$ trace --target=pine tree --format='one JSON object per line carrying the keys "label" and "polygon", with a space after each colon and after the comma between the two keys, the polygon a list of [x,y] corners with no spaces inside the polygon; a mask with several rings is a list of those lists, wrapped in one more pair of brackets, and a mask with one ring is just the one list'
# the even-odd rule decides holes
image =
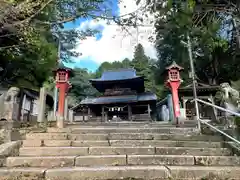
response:
{"label": "pine tree", "polygon": [[153,89],[153,84],[152,82],[154,78],[152,75],[152,72],[150,66],[150,58],[145,55],[144,49],[142,45],[140,44],[138,44],[135,49],[133,61],[132,59],[132,66],[136,71],[138,76],[143,76],[145,80],[145,87],[147,91],[152,91]]}
{"label": "pine tree", "polygon": [[144,70],[146,70],[149,64],[149,59],[145,54],[143,46],[140,44],[138,44],[135,48],[134,57],[132,61],[132,65],[135,69],[136,70],[138,75],[144,76]]}

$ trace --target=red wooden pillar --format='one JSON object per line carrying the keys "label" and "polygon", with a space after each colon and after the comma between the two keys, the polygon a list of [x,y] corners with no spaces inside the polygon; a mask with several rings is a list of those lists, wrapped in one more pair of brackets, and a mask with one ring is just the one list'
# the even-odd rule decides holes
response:
{"label": "red wooden pillar", "polygon": [[181,117],[180,116],[180,109],[179,104],[178,89],[179,85],[180,87],[180,82],[171,82],[170,84],[172,95],[173,104],[174,114],[175,118]]}
{"label": "red wooden pillar", "polygon": [[168,78],[166,82],[166,85],[171,89],[173,104],[174,115],[176,120],[176,124],[178,125],[179,123],[178,119],[180,116],[179,98],[178,95],[178,89],[182,81],[180,77],[180,73],[179,73],[183,68],[180,66],[175,63],[177,62],[173,62],[171,65],[166,68],[168,71]]}
{"label": "red wooden pillar", "polygon": [[67,92],[67,88],[68,84],[63,83],[58,85],[59,90],[58,105],[58,115],[62,117],[64,117],[65,103],[65,97]]}

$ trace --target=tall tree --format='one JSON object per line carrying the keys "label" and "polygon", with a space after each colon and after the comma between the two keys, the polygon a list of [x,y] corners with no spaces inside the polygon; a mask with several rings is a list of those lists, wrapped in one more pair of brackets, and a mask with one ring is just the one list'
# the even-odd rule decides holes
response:
{"label": "tall tree", "polygon": [[[238,71],[239,67],[240,55],[239,47],[236,46],[240,43],[239,28],[239,24],[234,25],[233,20],[239,21],[239,2],[235,0],[228,0],[230,1],[221,0],[217,1],[213,0],[200,1],[196,0],[181,1],[173,0],[162,0],[158,1],[145,1],[143,8],[139,8],[138,12],[127,18],[122,20],[122,24],[128,26],[144,26],[142,19],[150,14],[155,16],[155,26],[156,34],[155,43],[158,54],[157,73],[159,78],[167,65],[168,65],[174,60],[181,65],[185,67],[184,79],[188,79],[188,72],[185,72],[189,69],[188,54],[187,49],[182,42],[183,41],[187,42],[187,34],[190,35],[195,63],[196,71],[198,78],[210,84],[218,84],[218,83],[239,77]],[[164,79],[160,77],[158,83],[162,84]],[[140,4],[141,0],[137,0],[136,3]]]}
{"label": "tall tree", "polygon": [[97,91],[91,85],[89,81],[92,77],[93,79],[94,74],[88,73],[89,72],[85,69],[78,68],[74,69],[74,77],[70,79],[72,86],[72,87],[69,94],[70,97],[75,100],[75,103],[79,103],[82,100],[87,97],[93,97],[97,95]]}
{"label": "tall tree", "polygon": [[[145,67],[147,67],[149,63],[149,59],[145,54],[143,46],[140,44],[138,44],[135,48],[134,56],[132,61],[132,65],[136,70],[138,74],[144,76],[144,70],[149,69]],[[146,73],[145,74],[146,76]]]}
{"label": "tall tree", "polygon": [[96,71],[96,73],[95,77],[99,78],[100,76],[101,78],[102,73],[107,70],[114,70],[124,68],[130,68],[131,66],[131,61],[127,58],[125,59],[121,62],[122,61],[115,61],[111,63],[109,62],[103,62]]}
{"label": "tall tree", "polygon": [[145,54],[143,46],[140,44],[138,44],[135,48],[134,56],[131,65],[132,63],[132,67],[136,70],[138,76],[143,76],[145,80],[145,86],[146,90],[147,90],[151,91],[153,87],[152,80],[150,79],[154,78],[152,76],[150,64],[150,60]]}
{"label": "tall tree", "polygon": [[162,87],[157,85],[155,79],[155,70],[156,60],[152,59],[151,59],[145,55],[144,48],[141,44],[138,44],[135,48],[134,56],[133,59],[131,63],[131,65],[136,71],[138,76],[143,76],[145,80],[144,83],[146,90],[146,91],[150,91],[155,93],[160,97],[162,93]]}
{"label": "tall tree", "polygon": [[122,67],[125,68],[129,68],[131,66],[131,62],[130,59],[126,58],[122,61]]}
{"label": "tall tree", "polygon": [[[158,54],[158,64],[159,70],[158,74],[161,74],[166,66],[170,64],[173,60],[185,67],[185,73],[183,73],[184,79],[188,79],[189,59],[187,48],[182,42],[187,42],[187,34],[190,36],[192,45],[194,59],[195,61],[196,72],[199,79],[210,84],[217,84],[222,81],[226,81],[229,79],[237,77],[236,73],[227,74],[231,67],[232,69],[238,68],[235,62],[239,60],[230,55],[233,50],[232,38],[236,38],[226,34],[229,30],[232,32],[231,26],[228,21],[229,17],[226,12],[216,10],[225,2],[201,1],[190,0],[185,2],[181,1],[166,1],[165,5],[161,4],[155,8],[156,12],[156,21],[155,25],[156,31],[156,39],[155,43]],[[229,60],[231,60],[232,64],[229,64]],[[158,83],[163,83],[163,78],[162,80]]]}
{"label": "tall tree", "polygon": [[77,41],[84,38],[89,35],[93,35],[94,31],[88,30],[84,31],[74,30],[63,31],[64,23],[76,20],[78,18],[87,18],[110,17],[109,11],[111,11],[110,0],[95,0],[91,1],[73,0],[8,0],[0,2],[0,57],[1,59],[0,66],[2,70],[0,73],[1,79],[1,83],[5,82],[13,84],[25,84],[25,86],[32,86],[36,87],[41,86],[45,79],[50,75],[51,71],[56,65],[58,43],[61,42],[61,58],[65,61],[69,60],[71,56],[75,56],[79,54],[74,51]]}

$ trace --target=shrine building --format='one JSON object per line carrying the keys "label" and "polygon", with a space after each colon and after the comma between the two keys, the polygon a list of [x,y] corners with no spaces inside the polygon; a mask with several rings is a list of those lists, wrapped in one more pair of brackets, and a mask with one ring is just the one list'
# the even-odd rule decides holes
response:
{"label": "shrine building", "polygon": [[144,77],[136,75],[136,71],[133,69],[119,69],[117,70],[112,70],[103,72],[101,78],[97,79],[91,79],[90,81],[93,87],[97,89],[101,94],[99,97],[93,98],[87,98],[81,101],[78,105],[73,108],[74,112],[75,121],[107,121],[112,120],[137,121],[141,121],[152,120],[153,116],[156,106],[157,97],[155,93],[145,91],[144,82]]}

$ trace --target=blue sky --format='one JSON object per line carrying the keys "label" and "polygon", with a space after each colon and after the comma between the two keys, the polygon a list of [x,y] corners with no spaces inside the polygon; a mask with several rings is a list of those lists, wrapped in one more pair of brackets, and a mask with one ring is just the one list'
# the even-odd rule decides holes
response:
{"label": "blue sky", "polygon": [[[94,36],[96,37],[88,37],[83,40],[79,40],[78,46],[74,49],[78,52],[82,54],[81,56],[72,58],[73,63],[64,64],[72,68],[77,67],[86,68],[90,71],[94,72],[98,68],[100,64],[107,61],[108,62],[120,61],[126,58],[133,59],[134,48],[137,42],[136,39],[140,40],[138,42],[142,44],[145,50],[145,54],[151,58],[155,58],[156,56],[154,45],[148,40],[149,36],[149,32],[146,34],[142,34],[140,33],[138,39],[137,37],[136,29],[132,27],[128,27],[128,32],[122,30],[122,28],[114,24],[109,25],[106,20],[100,19],[96,20],[88,18],[89,19],[79,18],[74,22],[70,22],[65,24],[65,29],[71,29],[76,28],[80,30],[95,29],[100,32]],[[128,13],[135,12],[139,8],[136,4],[136,0],[122,0],[118,3],[119,0],[105,0],[113,2],[111,3],[112,10],[112,14],[116,16],[130,14]],[[147,27],[143,29],[139,28],[139,32],[149,30],[153,31],[153,27]],[[149,21],[149,16],[147,20]]]}
{"label": "blue sky", "polygon": [[[95,61],[90,57],[85,57],[83,58],[79,57],[77,58],[73,58],[73,62],[75,63],[66,63],[65,65],[72,68],[76,67],[83,68],[87,68],[89,71],[94,72],[99,67],[100,63],[98,63]],[[79,18],[73,22],[69,22],[64,25],[64,29],[73,29],[78,28],[85,22],[86,22],[93,19],[90,18],[86,19],[84,18]],[[119,14],[118,0],[110,0],[112,4],[111,3],[112,10],[112,14],[116,16],[120,15]],[[96,41],[100,41],[102,37],[102,31],[103,31],[105,27],[103,26],[97,26],[96,30],[100,31],[95,36]]]}

